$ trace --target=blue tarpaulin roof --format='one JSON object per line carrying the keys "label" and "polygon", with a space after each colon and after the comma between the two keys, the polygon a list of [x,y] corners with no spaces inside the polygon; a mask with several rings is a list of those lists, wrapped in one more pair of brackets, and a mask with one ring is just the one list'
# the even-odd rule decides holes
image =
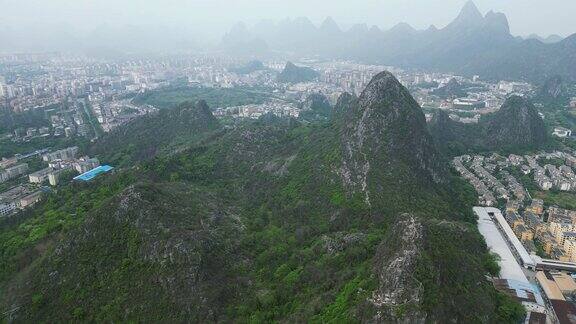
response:
{"label": "blue tarpaulin roof", "polygon": [[84,173],[80,175],[75,177],[74,180],[89,181],[91,180],[100,174],[108,172],[114,168],[108,165],[103,165],[98,167]]}

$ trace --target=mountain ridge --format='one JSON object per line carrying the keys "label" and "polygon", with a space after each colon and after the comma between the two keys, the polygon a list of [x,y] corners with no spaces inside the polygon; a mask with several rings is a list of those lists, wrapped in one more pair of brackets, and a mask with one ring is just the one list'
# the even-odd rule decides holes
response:
{"label": "mountain ridge", "polygon": [[476,151],[497,150],[503,150],[520,151],[528,149],[538,149],[547,143],[548,139],[544,123],[531,101],[525,98],[511,95],[497,112],[483,116],[477,124],[465,124],[451,120],[446,112],[439,110],[428,125],[430,131],[441,151],[452,155],[463,154]]}
{"label": "mountain ridge", "polygon": [[331,31],[327,34],[307,20],[307,27],[305,31],[300,30],[292,21],[288,20],[277,26],[269,26],[265,32],[256,29],[248,30],[241,38],[264,40],[273,49],[308,56],[318,55],[326,58],[337,59],[350,59],[370,63],[457,73],[468,75],[479,75],[486,79],[517,79],[534,82],[539,79],[538,73],[549,77],[558,73],[567,80],[576,80],[576,58],[571,54],[576,48],[572,41],[576,34],[561,40],[555,38],[556,42],[540,42],[536,45],[530,43],[534,39],[525,40],[511,35],[509,22],[505,14],[488,11],[484,16],[471,0],[462,9],[457,17],[443,28],[431,28],[421,31],[416,30],[406,23],[400,23],[388,30],[382,31],[376,26],[354,26],[347,30],[341,30],[333,19],[326,19],[322,26],[330,26]]}

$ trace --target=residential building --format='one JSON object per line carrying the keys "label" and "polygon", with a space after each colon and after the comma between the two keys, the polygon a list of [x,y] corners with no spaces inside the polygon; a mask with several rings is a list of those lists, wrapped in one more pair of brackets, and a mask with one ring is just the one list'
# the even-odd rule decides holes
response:
{"label": "residential building", "polygon": [[4,169],[6,170],[0,171],[0,183],[2,183],[15,178],[26,173],[28,170],[28,165],[29,164],[23,163]]}
{"label": "residential building", "polygon": [[572,223],[558,222],[549,222],[549,229],[552,234],[560,246],[564,246],[564,233],[575,232],[576,228]]}
{"label": "residential building", "polygon": [[533,241],[534,235],[533,231],[529,229],[529,228],[522,224],[519,224],[514,230],[514,231],[518,238],[523,242]]}
{"label": "residential building", "polygon": [[19,207],[20,209],[24,209],[33,205],[41,200],[43,193],[43,192],[39,190],[23,197],[20,200]]}
{"label": "residential building", "polygon": [[55,170],[52,172],[48,174],[48,176],[49,184],[52,186],[56,186],[59,184],[62,174],[67,170],[63,169],[58,169],[60,170]]}
{"label": "residential building", "polygon": [[54,171],[52,168],[46,168],[30,174],[29,175],[29,182],[31,183],[40,184],[48,180],[48,175]]}
{"label": "residential building", "polygon": [[48,162],[50,162],[56,160],[71,160],[75,159],[77,154],[79,150],[78,147],[74,146],[75,147],[71,147],[53,152],[45,154],[42,157],[43,161]]}
{"label": "residential building", "polygon": [[77,161],[74,165],[75,170],[81,174],[93,169],[99,166],[100,164],[99,160],[96,158],[87,158],[87,157]]}
{"label": "residential building", "polygon": [[543,200],[539,199],[533,199],[530,205],[525,210],[531,212],[537,215],[542,215],[544,211],[544,204]]}

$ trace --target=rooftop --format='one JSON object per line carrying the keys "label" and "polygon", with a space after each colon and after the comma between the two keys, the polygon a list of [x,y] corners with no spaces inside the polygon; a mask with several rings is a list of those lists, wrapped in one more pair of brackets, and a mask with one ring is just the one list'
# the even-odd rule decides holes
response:
{"label": "rooftop", "polygon": [[103,165],[88,171],[80,175],[75,177],[74,180],[89,181],[91,180],[102,173],[105,173],[110,171],[114,168],[108,165]]}

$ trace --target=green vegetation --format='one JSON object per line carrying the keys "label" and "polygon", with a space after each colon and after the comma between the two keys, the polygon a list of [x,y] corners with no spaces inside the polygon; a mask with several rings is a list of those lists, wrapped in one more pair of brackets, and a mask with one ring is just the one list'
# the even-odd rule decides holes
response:
{"label": "green vegetation", "polygon": [[53,137],[37,137],[25,142],[14,142],[10,139],[0,139],[0,157],[10,157],[16,154],[22,154],[31,153],[38,149],[48,148],[57,149],[73,146],[78,146],[83,152],[90,145],[89,140],[83,137],[79,137],[77,136],[69,138],[65,137]]}
{"label": "green vegetation", "polygon": [[525,98],[513,96],[506,100],[501,109],[494,113],[482,116],[478,124],[467,124],[456,122],[450,119],[447,113],[441,110],[437,111],[428,127],[440,151],[449,156],[487,152],[498,152],[506,155],[510,153],[521,154],[530,151],[546,148],[553,148],[558,145],[553,139],[549,137],[547,128],[533,104]]}
{"label": "green vegetation", "polygon": [[39,127],[50,126],[49,122],[45,115],[44,111],[40,109],[36,110],[32,110],[26,111],[22,113],[15,113],[11,110],[7,109],[0,110],[0,134],[10,133],[19,128],[25,129],[31,127],[37,128]]}
{"label": "green vegetation", "polygon": [[0,292],[6,280],[17,272],[26,269],[34,260],[42,255],[53,242],[56,237],[66,233],[83,222],[87,213],[103,205],[106,200],[116,194],[133,181],[129,175],[123,174],[108,179],[92,186],[85,186],[81,184],[77,184],[65,187],[61,190],[50,194],[38,207],[14,217],[0,219],[0,256],[2,260],[0,264]]}
{"label": "green vegetation", "polygon": [[151,159],[157,155],[166,154],[186,148],[220,129],[220,125],[211,113],[205,102],[196,103],[186,102],[173,109],[161,110],[158,114],[142,117],[134,120],[125,127],[119,128],[105,135],[89,149],[89,155],[98,157],[103,161],[119,166],[131,166],[134,162]]}
{"label": "green vegetation", "polygon": [[526,311],[522,305],[518,303],[508,296],[500,292],[496,292],[497,312],[497,316],[493,322],[496,323],[519,323],[524,319],[526,315]]}
{"label": "green vegetation", "polygon": [[[361,125],[367,137],[360,155],[347,153],[346,146],[356,150],[354,122],[338,119],[328,123],[266,123],[261,121],[240,123],[226,129],[214,118],[205,103],[185,104],[139,120],[105,136],[91,149],[127,167],[91,183],[70,185],[24,216],[7,220],[0,232],[1,269],[0,284],[0,311],[9,313],[12,319],[23,322],[304,322],[368,322],[387,309],[368,300],[376,290],[389,288],[378,272],[390,255],[403,250],[396,238],[412,228],[391,228],[405,212],[420,224],[413,265],[398,267],[422,299],[395,307],[388,316],[402,320],[421,319],[438,322],[487,322],[516,321],[521,318],[521,306],[498,295],[485,276],[495,274],[499,269],[476,228],[471,206],[475,196],[469,185],[451,175],[434,152],[415,100],[409,102],[403,117],[381,135],[387,107],[371,107],[381,115]],[[351,190],[356,183],[344,181],[345,175],[358,176],[365,162],[371,166],[365,190]],[[423,153],[415,156],[407,147],[418,147]],[[388,79],[391,88],[400,87],[397,81]]]}
{"label": "green vegetation", "polygon": [[[371,211],[360,197],[346,197],[340,183],[330,171],[340,159],[332,128],[328,126],[268,127],[246,125],[233,132],[219,135],[209,144],[197,145],[177,155],[159,157],[141,166],[136,190],[116,194],[135,180],[131,177],[117,178],[98,183],[64,189],[36,210],[24,222],[5,227],[0,237],[3,260],[19,260],[4,263],[2,282],[11,289],[20,282],[31,280],[34,294],[21,287],[23,295],[6,295],[4,302],[29,298],[29,304],[18,314],[27,320],[138,321],[156,319],[179,321],[191,319],[191,314],[182,310],[192,308],[198,321],[234,320],[241,322],[268,322],[280,320],[325,322],[352,321],[371,312],[364,304],[378,283],[371,269],[376,248],[387,232],[387,224],[392,215]],[[438,319],[447,317],[477,321],[481,316],[501,316],[491,298],[493,290],[482,274],[495,271],[487,252],[470,254],[465,251],[487,251],[471,224],[431,220],[428,224],[427,244],[417,277],[426,286],[423,308]],[[414,199],[389,196],[398,209],[433,212],[433,195],[428,206],[412,205]],[[154,253],[158,244],[177,259],[168,262]],[[200,281],[190,282],[184,269],[196,267]],[[180,295],[201,297],[208,308],[200,308],[196,298],[178,300]],[[451,210],[459,215],[470,214],[466,198],[457,197],[464,200],[461,211]],[[453,188],[467,197],[468,190],[456,181]],[[75,278],[61,283],[49,277],[56,270],[59,278]],[[449,210],[441,209],[432,216],[445,219]],[[186,243],[177,249],[169,242],[180,239]],[[67,247],[56,258],[53,251],[55,246]],[[176,280],[162,288],[153,281]],[[251,136],[251,141],[237,142],[238,136]],[[134,204],[121,197],[140,197]],[[462,259],[470,263],[469,268],[462,269]],[[346,243],[345,237],[354,237],[353,243]],[[280,176],[286,167],[288,176]],[[18,271],[23,274],[9,280]],[[26,273],[35,273],[34,278],[27,277]],[[326,247],[335,244],[333,251]]]}
{"label": "green vegetation", "polygon": [[305,67],[297,66],[290,62],[288,62],[282,72],[278,75],[277,80],[278,82],[287,83],[291,83],[308,82],[313,80],[319,77],[319,73],[309,67]]}
{"label": "green vegetation", "polygon": [[576,194],[573,193],[563,192],[555,190],[548,191],[542,191],[530,192],[534,198],[542,199],[546,206],[556,206],[567,209],[574,210],[576,209]]}
{"label": "green vegetation", "polygon": [[87,106],[87,99],[85,102],[81,103],[82,107],[79,108],[84,119],[90,126],[90,130],[92,137],[92,138],[101,136],[105,133],[101,125],[98,121],[91,107]]}
{"label": "green vegetation", "polygon": [[182,86],[180,87],[172,87],[148,92],[135,98],[134,102],[138,104],[148,104],[160,109],[171,108],[188,101],[193,102],[200,100],[205,100],[209,106],[214,108],[253,104],[260,104],[265,102],[272,97],[270,90],[263,88],[220,88],[190,87]]}

